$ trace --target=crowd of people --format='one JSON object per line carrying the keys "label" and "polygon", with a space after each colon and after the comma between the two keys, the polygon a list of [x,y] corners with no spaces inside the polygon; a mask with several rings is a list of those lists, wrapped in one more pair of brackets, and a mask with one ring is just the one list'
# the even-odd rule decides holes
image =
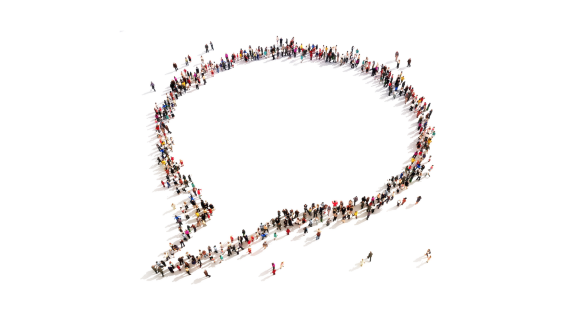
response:
{"label": "crowd of people", "polygon": [[[423,96],[417,94],[413,86],[409,85],[399,68],[399,51],[395,53],[396,69],[367,58],[362,59],[358,49],[351,47],[350,51],[339,53],[337,46],[299,45],[293,38],[289,41],[276,36],[276,43],[270,46],[242,49],[224,55],[219,61],[200,59],[201,63],[194,68],[182,70],[179,77],[173,77],[169,84],[169,90],[161,104],[155,103],[155,130],[158,140],[157,147],[159,151],[158,164],[165,172],[165,180],[161,181],[162,186],[172,190],[184,199],[174,217],[181,237],[178,243],[170,243],[164,257],[151,266],[154,272],[164,276],[166,267],[170,273],[181,272],[189,274],[196,268],[202,270],[204,265],[224,262],[227,257],[245,252],[252,254],[252,245],[261,242],[263,251],[268,247],[267,239],[273,232],[273,242],[278,236],[278,232],[284,232],[288,235],[295,230],[306,235],[310,228],[316,228],[316,241],[321,238],[321,230],[333,223],[344,223],[353,218],[369,218],[415,182],[430,176],[433,166],[426,170],[426,163],[431,162],[430,148],[436,129],[428,125],[433,112]],[[360,74],[371,74],[378,85],[384,87],[389,96],[404,97],[404,103],[417,119],[417,131],[416,150],[403,170],[387,181],[382,192],[360,198],[356,196],[346,201],[333,200],[330,204],[320,203],[304,204],[303,209],[282,209],[277,212],[277,216],[263,223],[253,232],[247,232],[244,228],[237,237],[230,235],[228,239],[216,245],[199,248],[197,253],[192,251],[181,252],[198,228],[206,227],[216,208],[202,198],[201,191],[193,182],[191,176],[181,173],[185,163],[172,157],[174,141],[168,126],[175,114],[179,97],[192,93],[203,85],[207,85],[206,79],[233,68],[235,64],[244,64],[265,59],[296,58],[298,54],[302,61],[309,56],[311,60],[323,60],[331,64],[350,65],[351,70],[360,67]],[[406,204],[407,197],[397,201],[397,207]],[[184,58],[188,68],[192,60],[189,55]],[[177,211],[177,206],[172,202],[171,208]],[[422,196],[418,196],[415,205],[420,202]],[[175,71],[179,70],[178,65],[173,63]],[[154,92],[156,87],[151,81],[151,87]],[[211,277],[205,269],[205,277]],[[409,57],[407,68],[412,63]],[[206,43],[206,54],[210,49]],[[274,276],[276,271],[272,262]],[[213,51],[215,46],[210,42]],[[371,259],[372,251],[367,258]]]}

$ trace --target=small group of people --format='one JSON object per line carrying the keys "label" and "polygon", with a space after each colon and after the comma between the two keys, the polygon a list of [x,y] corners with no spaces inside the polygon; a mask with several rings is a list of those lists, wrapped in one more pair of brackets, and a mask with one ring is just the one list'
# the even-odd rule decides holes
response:
{"label": "small group of people", "polygon": [[[155,130],[158,140],[156,146],[160,154],[157,158],[158,165],[164,170],[165,178],[161,181],[162,187],[173,188],[178,196],[188,195],[179,208],[180,215],[174,214],[181,236],[178,244],[170,243],[164,258],[152,265],[152,269],[163,276],[165,266],[172,273],[182,271],[188,274],[197,266],[201,270],[204,263],[222,263],[226,256],[238,255],[247,248],[247,254],[252,254],[251,244],[262,240],[263,251],[268,247],[267,238],[273,230],[274,241],[278,236],[277,231],[285,230],[288,236],[293,229],[302,231],[306,236],[308,229],[320,223],[316,233],[316,240],[321,239],[321,229],[338,220],[342,223],[366,213],[366,221],[377,210],[408,188],[411,183],[430,176],[433,165],[425,172],[425,160],[431,162],[431,155],[427,158],[436,129],[428,125],[433,111],[427,103],[424,96],[419,97],[412,86],[408,85],[401,71],[397,74],[393,71],[399,68],[399,53],[394,54],[397,68],[392,69],[385,64],[369,60],[368,57],[361,61],[361,54],[352,46],[350,50],[341,55],[336,46],[300,45],[292,38],[283,45],[283,39],[276,37],[276,42],[273,46],[242,49],[238,52],[227,53],[217,62],[205,61],[202,55],[200,59],[201,63],[191,70],[182,69],[180,79],[174,76],[169,85],[170,90],[161,104],[155,103]],[[175,116],[178,98],[188,93],[194,83],[197,90],[202,80],[206,86],[206,76],[229,70],[238,62],[246,63],[270,57],[274,60],[281,57],[295,57],[299,52],[302,60],[308,53],[311,60],[315,59],[338,64],[350,64],[353,69],[361,65],[361,74],[371,73],[377,82],[387,89],[389,95],[404,97],[404,106],[409,102],[408,109],[417,120],[417,133],[416,150],[402,172],[391,177],[385,185],[383,191],[371,196],[363,196],[360,201],[357,195],[346,202],[334,200],[329,204],[305,204],[303,210],[285,209],[279,210],[277,216],[260,225],[253,235],[244,230],[235,238],[231,235],[225,243],[204,248],[193,254],[187,252],[178,256],[176,265],[170,260],[185,247],[185,243],[198,228],[207,226],[206,221],[210,220],[215,209],[213,205],[201,199],[201,190],[194,183],[190,175],[182,174],[183,161],[174,159],[171,155],[174,143],[168,125]],[[405,205],[406,197],[397,201],[397,206]],[[191,61],[191,56],[186,56],[186,67]],[[415,204],[419,203],[422,197],[418,196]],[[177,206],[172,202],[172,209],[176,210]],[[178,70],[177,64],[173,63],[174,69]],[[366,257],[371,260],[372,252]],[[210,50],[206,44],[206,54]],[[182,215],[186,223],[184,229]],[[189,225],[190,217],[194,223]],[[153,81],[150,86],[155,90]],[[206,277],[211,276],[204,270]],[[412,60],[408,59],[408,68]],[[276,269],[272,263],[274,275]],[[210,42],[212,51],[214,44]]]}

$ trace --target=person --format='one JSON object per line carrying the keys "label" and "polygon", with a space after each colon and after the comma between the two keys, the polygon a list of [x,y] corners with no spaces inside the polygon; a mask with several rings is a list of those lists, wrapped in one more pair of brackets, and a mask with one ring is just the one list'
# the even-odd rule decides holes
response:
{"label": "person", "polygon": [[400,52],[396,51],[395,56],[395,60],[398,60],[399,53]]}
{"label": "person", "polygon": [[289,235],[290,231],[290,230],[288,227],[286,231],[287,235]]}
{"label": "person", "polygon": [[431,253],[430,249],[428,249],[425,255],[425,256],[429,257],[431,254]]}
{"label": "person", "polygon": [[316,235],[316,240],[318,240],[320,238],[321,234],[321,232],[319,228]]}
{"label": "person", "polygon": [[405,197],[402,202],[401,205],[403,205],[406,201],[407,198]]}
{"label": "person", "polygon": [[419,197],[418,195],[417,200],[415,205],[417,205],[420,201],[422,197],[420,195]]}
{"label": "person", "polygon": [[361,259],[360,266],[362,267],[364,263],[364,259]]}
{"label": "person", "polygon": [[210,40],[210,44],[213,52],[214,49],[213,44]]}
{"label": "person", "polygon": [[208,274],[207,270],[204,270],[204,273],[206,277],[210,277],[212,276]]}
{"label": "person", "polygon": [[274,240],[276,240],[277,236],[276,231],[274,234]]}
{"label": "person", "polygon": [[156,92],[154,83],[152,81],[150,85],[152,87],[153,91],[155,91]]}
{"label": "person", "polygon": [[152,265],[151,267],[157,275],[159,272],[156,265]]}
{"label": "person", "polygon": [[369,260],[369,262],[372,261],[372,257],[373,255],[372,251],[370,252],[369,253],[367,257]]}
{"label": "person", "polygon": [[308,230],[306,225],[304,228],[304,234],[303,234],[304,236],[307,232],[308,234]]}
{"label": "person", "polygon": [[160,273],[161,273],[163,278],[164,276],[164,272],[163,267],[158,267],[159,274]]}
{"label": "person", "polygon": [[187,267],[186,266],[185,270],[188,275],[191,275],[189,271],[189,268]]}
{"label": "person", "polygon": [[272,269],[275,270],[275,263],[272,263]]}
{"label": "person", "polygon": [[206,52],[207,54],[209,52],[207,43],[205,46]]}
{"label": "person", "polygon": [[275,274],[276,276],[276,271],[274,268],[272,272],[274,276]]}
{"label": "person", "polygon": [[406,67],[411,67],[411,58],[409,58],[408,61],[408,66]]}
{"label": "person", "polygon": [[280,269],[282,269],[284,265],[284,262],[281,262],[280,267]]}

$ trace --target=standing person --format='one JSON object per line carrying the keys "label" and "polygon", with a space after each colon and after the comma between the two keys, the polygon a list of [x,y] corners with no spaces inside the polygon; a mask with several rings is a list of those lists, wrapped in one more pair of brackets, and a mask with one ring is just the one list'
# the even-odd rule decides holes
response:
{"label": "standing person", "polygon": [[204,270],[204,273],[206,277],[210,277],[212,276],[208,274],[207,270]]}
{"label": "standing person", "polygon": [[150,85],[154,92],[155,91],[156,92],[154,83],[152,81]]}
{"label": "standing person", "polygon": [[320,238],[321,234],[321,232],[319,228],[316,235],[316,240],[318,240]]}
{"label": "standing person", "polygon": [[420,195],[419,197],[418,195],[417,200],[415,204],[416,205],[419,203],[422,197]]}
{"label": "standing person", "polygon": [[282,269],[284,265],[284,262],[281,262],[280,267],[280,269]]}
{"label": "standing person", "polygon": [[425,256],[429,257],[431,255],[431,251],[432,250],[428,249],[425,255]]}
{"label": "standing person", "polygon": [[304,236],[307,232],[308,234],[308,230],[306,225],[304,228],[304,234],[303,234]]}
{"label": "standing person", "polygon": [[401,206],[405,203],[407,198],[405,197],[402,202],[401,205]]}
{"label": "standing person", "polygon": [[408,66],[406,67],[411,67],[411,58],[409,58],[407,62],[408,62]]}
{"label": "standing person", "polygon": [[210,40],[210,44],[213,52],[214,49],[213,44]]}
{"label": "standing person", "polygon": [[370,252],[369,253],[367,257],[369,260],[369,262],[372,261],[372,257],[373,255],[372,251]]}
{"label": "standing person", "polygon": [[187,267],[186,266],[185,270],[188,275],[191,275],[189,271],[189,268]]}
{"label": "standing person", "polygon": [[290,230],[288,227],[286,231],[287,235],[289,235],[290,231]]}
{"label": "standing person", "polygon": [[157,275],[159,273],[157,268],[159,268],[155,265],[152,265],[151,267],[154,271]]}
{"label": "standing person", "polygon": [[162,275],[163,278],[164,276],[164,272],[163,267],[159,266],[158,269],[159,273],[163,274]]}
{"label": "standing person", "polygon": [[275,270],[275,263],[272,263],[272,269]]}
{"label": "standing person", "polygon": [[208,48],[209,48],[207,44],[205,45],[206,53],[210,52],[209,51]]}

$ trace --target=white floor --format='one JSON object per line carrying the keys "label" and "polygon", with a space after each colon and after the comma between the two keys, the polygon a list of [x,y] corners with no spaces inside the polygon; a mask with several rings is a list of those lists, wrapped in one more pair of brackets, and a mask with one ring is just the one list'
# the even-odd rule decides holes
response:
{"label": "white floor", "polygon": [[[59,323],[69,325],[200,323],[351,324],[440,325],[577,325],[578,289],[578,214],[574,206],[577,176],[572,172],[577,157],[572,134],[579,114],[557,96],[542,96],[537,84],[549,76],[561,92],[574,101],[573,73],[536,68],[543,54],[536,41],[547,33],[530,18],[517,16],[521,9],[514,4],[417,3],[221,3],[138,3],[65,6],[52,21],[45,18],[58,7],[39,4],[31,25],[14,30],[9,40],[21,44],[3,60],[10,77],[6,118],[15,112],[23,117],[10,125],[4,144],[19,144],[13,153],[24,161],[15,165],[5,158],[6,188],[14,197],[4,215],[4,287],[7,324]],[[197,268],[190,277],[180,271],[162,278],[149,268],[178,236],[170,205],[184,199],[160,187],[161,169],[156,165],[152,111],[174,74],[172,62],[182,65],[188,53],[197,61],[211,39],[216,49],[203,58],[214,60],[241,48],[273,45],[277,35],[305,44],[337,45],[341,54],[354,45],[366,57],[393,66],[395,50],[401,53],[402,68],[411,56],[413,67],[402,70],[407,80],[435,109],[430,123],[438,132],[432,144],[432,177],[415,183],[397,199],[408,197],[408,204],[398,209],[392,202],[371,218],[323,227],[321,240],[314,240],[316,226],[304,237],[301,232],[284,233],[264,251],[259,242],[251,255],[243,253],[215,266],[205,265],[212,277],[207,280]],[[208,80],[208,84],[178,100],[177,116],[169,125],[176,143],[174,154],[210,203],[217,207],[214,218],[187,243],[185,251],[193,252],[255,228],[284,208],[301,210],[304,205],[376,194],[388,178],[401,171],[414,151],[415,121],[400,100],[391,100],[370,76],[343,66],[285,58],[241,64]],[[544,43],[548,49],[566,39],[563,33],[549,33],[554,37]],[[524,30],[526,34],[510,35],[514,16]],[[36,92],[25,91],[30,79],[44,86]],[[551,53],[563,62],[575,52]],[[429,247],[434,255],[429,264],[421,257]],[[271,262],[286,266],[272,277]],[[372,250],[373,262],[357,265]],[[530,4],[527,10],[543,14],[544,9]],[[557,23],[564,30],[575,30],[567,22]],[[149,82],[156,82],[158,92],[150,92]],[[421,205],[412,205],[420,194]]]}

